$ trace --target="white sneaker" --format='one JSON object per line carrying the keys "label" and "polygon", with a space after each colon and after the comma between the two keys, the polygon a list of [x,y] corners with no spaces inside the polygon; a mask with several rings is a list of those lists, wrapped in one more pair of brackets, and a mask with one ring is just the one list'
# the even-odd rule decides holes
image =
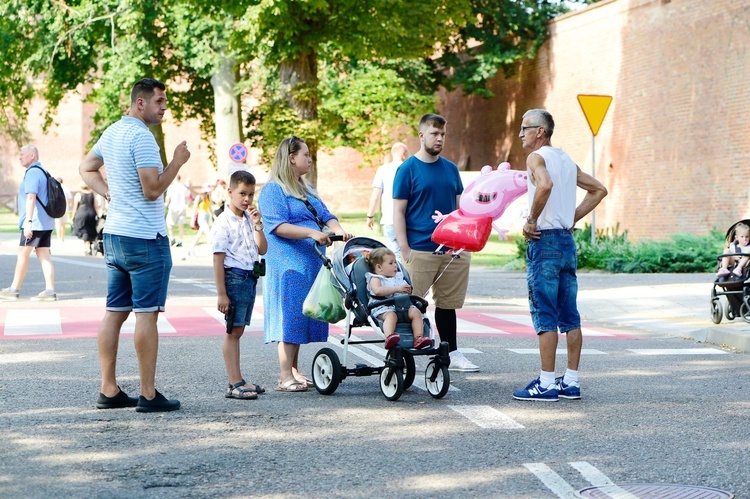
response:
{"label": "white sneaker", "polygon": [[479,367],[470,362],[460,351],[457,350],[450,352],[450,362],[449,371],[468,372],[479,372]]}

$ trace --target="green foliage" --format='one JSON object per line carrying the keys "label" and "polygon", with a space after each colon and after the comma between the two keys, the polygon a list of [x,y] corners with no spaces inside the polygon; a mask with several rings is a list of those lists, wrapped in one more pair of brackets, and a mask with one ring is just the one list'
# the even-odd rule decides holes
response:
{"label": "green foliage", "polygon": [[[597,230],[596,243],[591,243],[591,227],[587,223],[583,230],[575,231],[574,236],[578,253],[578,269],[595,269],[618,273],[678,273],[711,272],[715,270],[717,265],[717,256],[723,252],[725,234],[716,230],[705,236],[681,234],[672,235],[668,241],[643,241],[636,243],[628,242],[627,231],[619,233],[619,226],[613,229]],[[525,254],[528,243],[522,238],[516,238],[516,255],[519,260],[525,259]]]}

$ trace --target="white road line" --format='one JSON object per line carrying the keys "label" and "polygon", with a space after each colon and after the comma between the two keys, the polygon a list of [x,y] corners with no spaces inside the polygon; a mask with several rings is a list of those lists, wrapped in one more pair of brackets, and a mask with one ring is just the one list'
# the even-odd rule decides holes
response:
{"label": "white road line", "polygon": [[638,499],[638,497],[621,488],[615,484],[605,475],[592,465],[587,462],[569,462],[568,464],[580,472],[581,475],[594,486],[602,487],[607,486],[606,494],[615,499]]}
{"label": "white road line", "polygon": [[526,463],[522,465],[533,473],[543,484],[559,498],[566,499],[579,499],[580,495],[561,477],[551,469],[545,463]]}
{"label": "white road line", "polygon": [[87,267],[95,268],[106,269],[106,265],[103,261],[99,263],[86,262],[68,259],[69,258],[64,258],[53,256],[51,258],[52,261],[57,262],[70,264]]}
{"label": "white road line", "polygon": [[503,413],[489,406],[483,405],[478,405],[474,406],[470,405],[447,405],[450,409],[462,415],[481,428],[494,429],[519,429],[525,427]]}
{"label": "white road line", "polygon": [[4,336],[45,335],[61,335],[62,331],[60,313],[59,309],[11,309],[7,311],[5,323]]}
{"label": "white road line", "polygon": [[[506,321],[533,328],[533,323],[530,316],[523,315],[501,314],[488,313],[484,315]],[[590,329],[591,328],[582,327],[582,335],[592,337],[611,337],[616,335],[607,333]]]}
{"label": "white road line", "polygon": [[[539,354],[539,348],[520,349],[510,348],[506,350],[519,354]],[[607,353],[599,350],[593,349],[582,349],[581,354],[584,355],[607,355]],[[555,354],[562,355],[567,354],[567,349],[557,349]]]}
{"label": "white road line", "polygon": [[684,348],[682,349],[626,349],[629,351],[639,355],[647,355],[651,356],[662,355],[722,355],[730,353],[728,352],[712,348]]}
{"label": "white road line", "polygon": [[457,319],[457,331],[463,333],[486,334],[511,334],[507,332],[494,327],[487,326],[473,322],[458,318]]}
{"label": "white road line", "polygon": [[[249,326],[246,327],[245,331],[264,331],[264,322],[262,310],[254,308]],[[224,327],[225,323],[224,314],[218,311],[218,309],[214,307],[204,307],[202,310],[215,319]]]}
{"label": "white road line", "polygon": [[[157,323],[157,327],[159,334],[177,333],[175,329],[164,316],[163,314],[158,314]],[[123,324],[121,330],[121,334],[134,334],[136,319],[136,313],[131,313]]]}

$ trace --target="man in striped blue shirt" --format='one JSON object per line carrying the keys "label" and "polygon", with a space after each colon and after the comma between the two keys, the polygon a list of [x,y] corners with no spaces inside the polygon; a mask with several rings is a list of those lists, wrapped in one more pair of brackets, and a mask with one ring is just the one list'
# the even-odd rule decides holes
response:
{"label": "man in striped blue shirt", "polygon": [[[154,382],[158,348],[157,315],[164,310],[172,261],[164,214],[162,196],[191,155],[185,141],[178,144],[168,168],[163,168],[158,145],[148,126],[161,124],[166,108],[167,99],[165,85],[157,80],[145,78],[137,82],[132,89],[130,111],[117,122],[108,127],[78,168],[83,179],[91,188],[110,202],[104,232],[104,247],[108,273],[108,290],[105,315],[97,335],[102,376],[101,392],[96,405],[99,409],[135,407],[137,412],[160,412],[180,409],[180,401],[167,399],[155,389]],[[131,311],[135,313],[136,319],[134,342],[139,364],[140,382],[140,398],[130,397],[119,388],[116,379],[116,361],[121,328]],[[101,168],[106,165],[107,181],[102,175]]]}

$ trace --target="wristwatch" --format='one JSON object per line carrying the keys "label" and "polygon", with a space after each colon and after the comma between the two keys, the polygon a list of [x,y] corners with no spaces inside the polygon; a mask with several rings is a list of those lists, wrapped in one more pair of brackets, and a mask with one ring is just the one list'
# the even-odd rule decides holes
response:
{"label": "wristwatch", "polygon": [[260,225],[254,225],[253,227],[255,231],[263,231],[264,229],[264,223],[263,225],[262,221]]}
{"label": "wristwatch", "polygon": [[537,223],[537,219],[532,219],[531,217],[527,217],[527,223],[531,225],[536,225]]}

